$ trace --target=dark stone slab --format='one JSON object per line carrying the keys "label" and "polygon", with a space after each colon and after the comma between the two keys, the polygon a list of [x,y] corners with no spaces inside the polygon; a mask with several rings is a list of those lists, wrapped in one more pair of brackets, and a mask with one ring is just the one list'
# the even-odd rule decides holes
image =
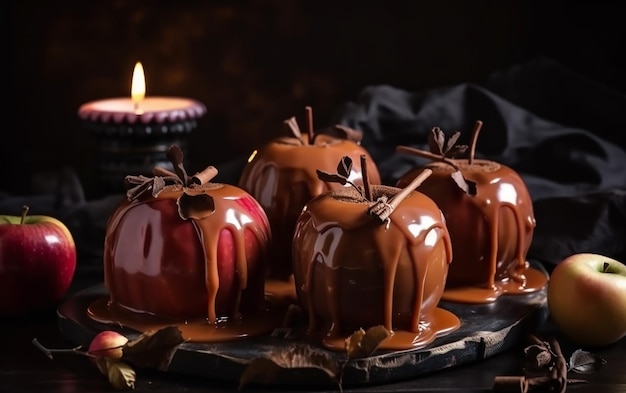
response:
{"label": "dark stone slab", "polygon": [[[366,358],[352,360],[347,363],[342,380],[342,386],[382,383],[418,377],[437,371],[464,364],[479,361],[510,348],[526,339],[527,335],[547,319],[546,288],[533,294],[501,296],[495,303],[482,305],[466,305],[443,302],[438,306],[457,315],[462,323],[459,329],[439,338],[425,348],[400,351],[379,351]],[[266,357],[273,352],[288,351],[303,347],[324,352],[339,362],[345,359],[345,354],[326,350],[314,343],[301,338],[292,339],[269,335],[224,343],[185,343],[180,346],[168,368],[168,372],[204,377],[211,379],[238,381],[249,363],[256,358]],[[88,343],[95,334],[102,330],[119,330],[131,338],[138,333],[133,331],[124,331],[112,326],[93,321],[87,314],[86,310],[93,301],[107,295],[104,285],[98,285],[79,292],[65,302],[58,310],[58,323],[61,333],[69,340],[80,345]],[[332,385],[338,383],[319,368],[308,367],[293,369],[282,369],[273,381],[277,385]]]}

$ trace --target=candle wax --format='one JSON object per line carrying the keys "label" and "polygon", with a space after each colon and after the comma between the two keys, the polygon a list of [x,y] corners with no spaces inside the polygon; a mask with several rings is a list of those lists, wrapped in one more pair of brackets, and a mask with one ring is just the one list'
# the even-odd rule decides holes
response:
{"label": "candle wax", "polygon": [[158,97],[147,97],[136,103],[130,98],[116,98],[106,99],[85,103],[79,109],[78,114],[81,119],[97,122],[129,123],[133,124],[138,122],[145,123],[149,123],[154,122],[158,123],[182,121],[189,119],[201,117],[206,111],[205,106],[196,100],[186,98],[174,97]]}

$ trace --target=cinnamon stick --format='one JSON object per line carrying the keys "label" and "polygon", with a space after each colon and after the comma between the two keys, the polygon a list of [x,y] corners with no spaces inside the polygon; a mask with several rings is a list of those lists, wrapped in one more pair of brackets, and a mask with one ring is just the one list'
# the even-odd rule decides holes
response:
{"label": "cinnamon stick", "polygon": [[362,154],[360,157],[361,169],[364,188],[365,199],[366,198],[369,202],[371,199],[371,192],[368,175],[367,168],[366,155]]}
{"label": "cinnamon stick", "polygon": [[528,392],[529,385],[527,379],[523,376],[496,376],[493,387],[493,392],[502,393],[524,393]]}
{"label": "cinnamon stick", "polygon": [[452,160],[441,155],[436,154],[425,150],[419,149],[413,147],[400,145],[396,147],[396,151],[402,153],[407,153],[415,155],[424,158],[430,159],[434,161],[438,161],[443,162],[453,167],[456,171],[460,170],[458,166]]}
{"label": "cinnamon stick", "polygon": [[391,214],[400,203],[425,180],[432,174],[432,169],[426,168],[404,188],[388,200],[385,198],[381,198],[369,208],[369,213],[377,218],[382,223],[388,220],[388,219]]}
{"label": "cinnamon stick", "polygon": [[193,175],[191,182],[194,184],[201,185],[205,184],[215,177],[218,173],[218,170],[213,166],[208,166],[208,167],[201,171]]}

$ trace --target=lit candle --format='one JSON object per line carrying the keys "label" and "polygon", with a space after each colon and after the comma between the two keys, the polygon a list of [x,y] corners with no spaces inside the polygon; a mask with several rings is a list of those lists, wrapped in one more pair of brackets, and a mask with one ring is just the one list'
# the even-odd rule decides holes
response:
{"label": "lit candle", "polygon": [[178,97],[155,97],[146,95],[146,81],[142,63],[136,62],[131,79],[130,97],[103,99],[86,103],[79,107],[78,115],[84,122],[85,127],[97,137],[97,147],[99,151],[99,161],[97,165],[100,175],[97,186],[102,188],[102,192],[118,192],[123,190],[125,175],[143,175],[150,176],[154,167],[159,166],[172,170],[170,161],[167,157],[167,150],[172,145],[178,145],[184,152],[187,148],[187,136],[197,125],[197,119],[205,114],[206,108],[203,104],[193,99]]}
{"label": "lit candle", "polygon": [[139,104],[144,100],[146,88],[145,83],[145,76],[142,64],[139,62],[137,62],[134,69],[131,84],[131,98],[134,104],[135,112],[140,112]]}
{"label": "lit candle", "polygon": [[127,123],[131,124],[140,123],[162,123],[183,121],[198,118],[204,115],[206,111],[206,107],[196,100],[178,97],[146,97],[146,84],[144,71],[141,63],[137,62],[133,71],[130,97],[105,99],[89,102],[80,106],[78,114],[81,119],[92,122],[112,123],[119,124]]}

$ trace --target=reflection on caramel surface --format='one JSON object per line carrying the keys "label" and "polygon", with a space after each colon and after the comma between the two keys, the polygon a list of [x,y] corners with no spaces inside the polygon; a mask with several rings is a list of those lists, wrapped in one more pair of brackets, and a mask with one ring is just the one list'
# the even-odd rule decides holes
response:
{"label": "reflection on caramel surface", "polygon": [[[111,304],[115,310],[132,310],[142,314],[177,320],[208,320],[211,324],[224,319],[237,320],[252,317],[264,311],[264,277],[268,260],[267,248],[270,240],[269,225],[262,209],[251,196],[239,188],[223,184],[208,183],[205,187],[192,190],[198,194],[207,193],[213,197],[215,208],[213,212],[201,218],[181,219],[177,209],[177,198],[183,193],[180,186],[169,186],[156,198],[150,196],[130,202],[124,200],[110,218],[105,239],[104,262],[105,284],[109,291]],[[125,313],[116,312],[115,317],[126,317]],[[99,315],[106,319],[112,316]]]}
{"label": "reflection on caramel surface", "polygon": [[542,289],[546,285],[548,278],[546,273],[529,266],[524,270],[524,280],[520,282],[519,280],[507,279],[498,282],[491,288],[470,287],[470,286],[446,288],[442,297],[444,300],[462,303],[486,303],[496,301],[499,296],[507,294],[518,295],[535,292]]}
{"label": "reflection on caramel surface", "polygon": [[[382,350],[402,350],[423,348],[434,341],[438,337],[443,336],[456,330],[460,327],[460,319],[450,311],[440,308],[434,308],[432,315],[432,322],[428,325],[422,325],[417,332],[402,330],[396,330],[392,331],[392,335],[384,340],[379,344],[378,348]],[[321,343],[326,348],[337,351],[345,351],[345,341],[347,336],[326,336],[320,337]]]}
{"label": "reflection on caramel surface", "polygon": [[[467,160],[451,160],[459,166],[464,177],[477,183],[477,196],[468,196],[459,188],[450,176],[454,169],[443,163],[431,163],[425,167],[433,169],[433,174],[420,185],[419,190],[433,199],[440,207],[444,214],[452,243],[454,257],[450,267],[445,291],[442,296],[443,300],[471,303],[482,303],[495,301],[501,294],[522,294],[537,291],[544,287],[548,279],[547,275],[529,266],[525,256],[532,240],[535,223],[531,198],[523,181],[515,171],[501,164],[484,160],[475,160],[471,166]],[[398,182],[399,188],[407,184],[421,172],[422,168],[415,168],[404,175]]]}
{"label": "reflection on caramel surface", "polygon": [[221,318],[211,324],[207,318],[180,319],[159,317],[151,314],[137,312],[114,305],[106,298],[100,298],[90,304],[87,310],[88,316],[95,321],[133,329],[141,333],[169,326],[176,326],[181,330],[183,338],[190,342],[225,342],[253,337],[268,333],[281,324],[285,314],[284,304],[278,304],[277,308],[269,304],[265,310],[252,315],[248,315],[244,318]]}
{"label": "reflection on caramel surface", "polygon": [[292,273],[291,252],[290,248],[296,221],[304,206],[310,199],[327,191],[342,188],[340,184],[322,182],[317,176],[316,170],[334,172],[342,157],[347,156],[352,157],[353,163],[350,180],[356,184],[362,185],[362,171],[359,157],[365,153],[367,157],[367,171],[370,184],[380,184],[379,172],[373,161],[363,147],[353,141],[335,138],[325,135],[317,135],[313,144],[308,144],[308,135],[302,135],[305,144],[295,146],[292,138],[285,138],[274,141],[259,149],[244,169],[238,185],[255,197],[267,214],[272,232],[273,241],[270,249],[271,259],[270,278],[287,279]]}
{"label": "reflection on caramel surface", "polygon": [[[455,330],[460,326],[459,318],[437,307],[444,289],[448,266],[452,258],[450,239],[440,210],[432,200],[419,192],[412,192],[392,213],[387,223],[379,224],[368,215],[368,203],[342,200],[353,190],[348,189],[325,194],[315,198],[308,203],[297,223],[293,242],[295,283],[299,302],[308,314],[308,335],[320,337],[325,346],[343,348],[342,340],[358,329],[381,325],[395,334],[381,344],[382,348],[406,349],[427,345],[439,335]],[[373,200],[383,195],[392,196],[399,189],[383,186],[372,186]]]}

